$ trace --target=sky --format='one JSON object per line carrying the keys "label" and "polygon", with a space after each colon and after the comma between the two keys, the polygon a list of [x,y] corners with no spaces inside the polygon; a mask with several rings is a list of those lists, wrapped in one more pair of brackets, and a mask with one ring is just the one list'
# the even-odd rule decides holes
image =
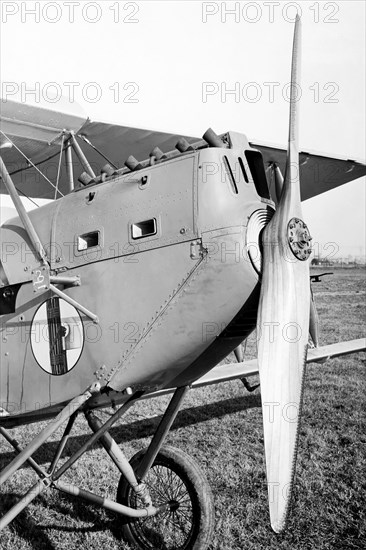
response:
{"label": "sky", "polygon": [[[1,98],[37,103],[58,110],[86,113],[91,119],[200,137],[209,126],[219,133],[231,130],[245,133],[249,140],[286,146],[288,130],[288,92],[295,11],[300,12],[302,23],[302,67],[300,129],[300,149],[361,160],[365,157],[365,3],[361,1],[319,2],[259,2],[143,1],[136,2],[100,1],[18,2],[1,0]],[[365,255],[365,177],[303,203],[303,216],[310,229],[319,252],[324,255]],[[7,198],[2,200],[2,215],[9,204]]]}

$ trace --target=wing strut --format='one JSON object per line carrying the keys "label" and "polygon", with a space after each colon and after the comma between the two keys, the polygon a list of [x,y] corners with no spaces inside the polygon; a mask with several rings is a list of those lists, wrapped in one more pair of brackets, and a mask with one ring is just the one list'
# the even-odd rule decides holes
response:
{"label": "wing strut", "polygon": [[95,179],[96,175],[93,170],[86,158],[79,144],[76,139],[75,135],[72,131],[71,136],[71,140],[74,151],[87,174],[93,179]]}
{"label": "wing strut", "polygon": [[48,267],[47,256],[40,239],[26,211],[13,182],[8,172],[2,157],[0,155],[0,175],[9,194],[26,231],[33,246],[35,252],[42,264]]}

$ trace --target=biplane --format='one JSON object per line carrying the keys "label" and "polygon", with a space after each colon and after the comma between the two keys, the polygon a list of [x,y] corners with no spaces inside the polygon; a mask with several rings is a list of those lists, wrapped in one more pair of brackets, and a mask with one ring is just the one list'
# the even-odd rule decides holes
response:
{"label": "biplane", "polygon": [[[260,379],[271,526],[278,533],[284,529],[290,506],[295,467],[305,364],[366,349],[364,339],[318,347],[318,320],[310,286],[311,233],[303,219],[300,202],[365,175],[366,167],[360,162],[298,150],[298,103],[293,92],[299,80],[300,20],[295,23],[288,150],[249,141],[245,135],[230,131],[219,136],[210,128],[201,139],[107,124],[11,101],[1,103],[1,192],[11,196],[18,215],[1,226],[2,253],[0,270],[1,358],[0,432],[18,454],[1,472],[0,483],[5,483],[26,461],[40,478],[0,520],[2,530],[38,495],[50,487],[106,508],[117,514],[122,537],[139,549],[208,549],[214,525],[214,510],[211,492],[203,473],[188,454],[163,444],[187,391],[194,387],[259,374]],[[149,446],[129,460],[108,431],[136,401],[165,393],[173,395]],[[98,440],[121,472],[115,501],[62,481],[63,474]],[[59,465],[78,414],[84,414],[93,435]],[[32,455],[64,424],[64,431],[48,470],[36,462]],[[50,422],[23,448],[11,436],[9,428],[46,419]],[[244,362],[241,343],[257,328],[258,359]],[[27,213],[20,196],[56,199]],[[113,406],[113,413],[104,424],[98,416],[98,409]],[[237,363],[218,365],[234,350]]]}

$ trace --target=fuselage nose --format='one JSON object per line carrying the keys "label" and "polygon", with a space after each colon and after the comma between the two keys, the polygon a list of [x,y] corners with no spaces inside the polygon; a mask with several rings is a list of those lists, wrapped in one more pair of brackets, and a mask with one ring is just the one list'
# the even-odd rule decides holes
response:
{"label": "fuselage nose", "polygon": [[269,195],[268,185],[262,158],[260,152],[250,148],[245,136],[238,134],[228,133],[231,148],[219,147],[211,147],[200,151],[197,174],[197,219],[198,233],[202,236],[203,246],[215,242],[220,235],[221,242],[219,251],[224,261],[230,255],[234,256],[236,261],[244,262],[248,269],[248,273],[254,272],[258,276],[261,266],[261,253],[260,238],[261,232],[273,215],[275,206]]}

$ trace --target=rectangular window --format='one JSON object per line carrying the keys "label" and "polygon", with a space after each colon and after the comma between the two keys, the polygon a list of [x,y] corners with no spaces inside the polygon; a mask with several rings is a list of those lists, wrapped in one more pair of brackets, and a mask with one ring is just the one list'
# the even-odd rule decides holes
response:
{"label": "rectangular window", "polygon": [[133,224],[131,228],[132,236],[133,239],[139,239],[157,234],[157,223],[155,218],[152,219]]}
{"label": "rectangular window", "polygon": [[99,245],[99,235],[100,235],[99,231],[95,231],[85,234],[84,234],[78,237],[78,251],[82,251]]}

